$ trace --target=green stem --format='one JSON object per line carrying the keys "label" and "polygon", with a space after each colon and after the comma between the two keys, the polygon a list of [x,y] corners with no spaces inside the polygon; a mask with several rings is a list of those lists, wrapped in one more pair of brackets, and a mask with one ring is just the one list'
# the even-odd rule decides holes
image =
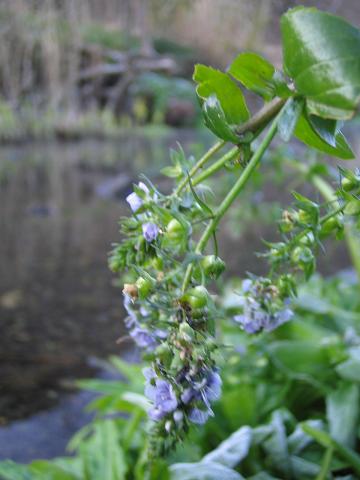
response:
{"label": "green stem", "polygon": [[[210,148],[199,160],[192,168],[189,173],[190,178],[192,178],[195,173],[197,173],[198,170],[203,167],[205,163],[227,143],[224,141],[219,141]],[[175,195],[179,195],[179,194],[187,184],[188,183],[188,179],[186,176],[180,183],[174,192]]]}
{"label": "green stem", "polygon": [[[359,239],[355,236],[350,225],[345,225],[344,228],[345,239],[351,260],[357,273],[358,279],[360,285],[360,243]],[[337,196],[335,191],[329,183],[317,174],[313,174],[310,178],[313,184],[319,191],[325,199],[329,202],[333,202],[338,200]],[[303,173],[307,173],[307,167],[297,162],[290,162],[291,165]]]}
{"label": "green stem", "polygon": [[215,162],[209,167],[197,176],[192,183],[194,187],[215,173],[222,168],[224,164],[232,160],[237,156],[239,151],[239,147],[234,147],[228,152]]}
{"label": "green stem", "polygon": [[[232,204],[244,187],[252,174],[258,165],[264,153],[271,142],[277,131],[278,121],[281,115],[281,110],[280,112],[271,125],[268,131],[259,146],[242,172],[242,173],[232,188],[223,200],[215,212],[213,219],[209,222],[198,243],[194,253],[201,254],[210,238],[215,232],[220,221]],[[190,263],[187,268],[184,279],[182,290],[185,291],[190,281],[193,267],[193,263]]]}
{"label": "green stem", "polygon": [[325,480],[328,478],[328,474],[331,466],[332,457],[333,457],[334,450],[333,446],[329,446],[326,451],[324,456],[323,461],[321,468],[321,470],[317,476],[315,480]]}

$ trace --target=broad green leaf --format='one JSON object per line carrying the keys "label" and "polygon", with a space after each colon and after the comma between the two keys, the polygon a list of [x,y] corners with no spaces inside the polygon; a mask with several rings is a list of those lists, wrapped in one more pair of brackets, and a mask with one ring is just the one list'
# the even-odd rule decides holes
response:
{"label": "broad green leaf", "polygon": [[311,8],[298,7],[288,11],[281,19],[281,27],[283,43],[284,70],[294,81],[297,92],[305,96],[309,113],[326,118],[341,119],[348,119],[352,117],[360,100],[360,31],[342,18]]}
{"label": "broad green leaf", "polygon": [[35,480],[35,476],[31,472],[28,466],[21,465],[17,464],[9,460],[5,460],[7,461],[0,462],[0,476],[1,480]]}
{"label": "broad green leaf", "polygon": [[263,445],[269,456],[271,461],[278,471],[281,471],[286,479],[291,477],[291,465],[287,442],[286,432],[282,412],[276,411],[272,414],[271,425],[273,428],[273,434],[265,441]]}
{"label": "broad green leaf", "polygon": [[[288,446],[289,452],[293,455],[297,455],[309,445],[313,440],[311,437],[304,432],[300,425],[297,425],[295,429],[292,434],[288,438]],[[310,420],[306,423],[314,428],[322,429],[323,425],[321,420]]]}
{"label": "broad green leaf", "polygon": [[220,444],[217,448],[203,457],[202,462],[215,462],[232,468],[239,464],[247,455],[251,446],[252,436],[252,430],[249,426],[244,426],[234,433]]}
{"label": "broad green leaf", "polygon": [[350,447],[354,447],[359,416],[359,386],[351,383],[340,383],[339,387],[328,395],[326,400],[327,414],[327,418],[329,425],[332,438],[341,443]]}
{"label": "broad green leaf", "polygon": [[282,113],[278,123],[278,130],[279,134],[283,141],[288,142],[291,138],[293,134],[295,127],[302,112],[303,108],[303,101],[301,98],[293,99],[293,98],[288,100],[285,108]]}
{"label": "broad green leaf", "polygon": [[244,85],[248,89],[262,96],[266,100],[271,100],[274,96],[274,85],[272,80],[275,70],[274,66],[262,57],[254,53],[245,52],[237,56],[230,66],[228,71],[233,77]]}
{"label": "broad green leaf", "polygon": [[182,463],[174,464],[170,467],[171,477],[172,480],[238,480],[243,480],[243,478],[240,474],[229,468],[217,463],[211,462],[204,463],[200,462],[196,463]]}
{"label": "broad green leaf", "polygon": [[205,121],[206,126],[216,135],[223,140],[235,143],[239,143],[239,139],[235,133],[235,130],[229,124],[227,120],[224,112],[216,96],[212,94],[209,98],[204,101],[203,106],[203,113]]}
{"label": "broad green leaf", "polygon": [[302,114],[299,118],[294,132],[295,136],[301,141],[307,145],[324,153],[343,159],[354,159],[354,154],[343,135],[340,131],[336,133],[335,138],[336,146],[334,147],[330,145],[317,134],[304,114]]}
{"label": "broad green leaf", "polygon": [[340,364],[335,368],[337,373],[343,378],[355,382],[360,382],[360,347],[350,349],[350,358],[344,362]]}
{"label": "broad green leaf", "polygon": [[269,351],[276,364],[283,367],[291,375],[306,374],[316,377],[324,375],[325,373],[330,367],[325,348],[319,345],[319,343],[314,341],[288,341],[273,342],[269,347]]}
{"label": "broad green leaf", "polygon": [[106,420],[96,424],[94,432],[90,439],[83,443],[80,447],[80,454],[84,464],[84,470],[85,478],[91,480],[95,479],[110,480],[125,480],[125,476],[128,469],[124,452],[120,445],[119,438],[119,433],[114,422],[110,420]]}
{"label": "broad green leaf", "polygon": [[312,127],[319,136],[329,145],[336,148],[336,135],[339,130],[337,121],[332,119],[328,119],[320,117],[313,115],[308,115],[308,119]]}
{"label": "broad green leaf", "polygon": [[34,475],[37,480],[81,480],[81,477],[72,473],[67,471],[61,467],[51,462],[42,460],[38,460],[31,463],[30,468]]}
{"label": "broad green leaf", "polygon": [[342,458],[351,465],[358,474],[360,474],[360,456],[356,452],[333,439],[327,432],[323,431],[317,429],[312,427],[306,423],[302,423],[301,425],[304,431],[325,448],[333,447]]}
{"label": "broad green leaf", "polygon": [[227,120],[230,125],[238,125],[244,122],[249,118],[249,114],[243,94],[239,87],[236,84],[227,74],[213,68],[199,64],[198,63],[195,67],[193,78],[198,84],[197,91],[198,96],[203,100],[208,99],[211,95],[216,95]]}

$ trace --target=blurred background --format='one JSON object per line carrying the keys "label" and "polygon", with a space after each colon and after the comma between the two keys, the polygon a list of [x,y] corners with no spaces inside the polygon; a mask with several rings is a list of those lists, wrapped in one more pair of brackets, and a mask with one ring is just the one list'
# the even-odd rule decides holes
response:
{"label": "blurred background", "polygon": [[[290,7],[299,4],[312,5],[343,16],[357,26],[360,22],[360,2],[356,0],[291,1],[287,0],[91,0],[0,0],[0,362],[0,458],[27,461],[40,455],[44,458],[62,454],[67,439],[87,418],[79,413],[88,399],[84,394],[72,395],[74,379],[103,374],[100,362],[110,354],[134,355],[131,345],[115,343],[123,333],[121,291],[107,270],[107,255],[112,242],[119,241],[117,218],[129,212],[124,200],[141,171],[163,188],[169,184],[157,173],[168,161],[168,151],[179,140],[187,154],[200,155],[215,139],[202,128],[201,114],[191,79],[194,64],[200,61],[223,69],[238,52],[249,50],[259,52],[281,69],[279,16]],[[282,201],[276,181],[259,194],[259,180],[250,195],[254,211],[232,214],[222,242],[232,246],[223,250],[227,261],[231,260],[230,275],[241,275],[247,270],[262,272],[259,260],[249,253],[262,248],[261,239],[273,235],[269,220],[275,219]],[[329,274],[349,264],[344,250],[337,250],[321,265],[322,271]],[[348,133],[356,153],[360,148],[354,126]],[[264,200],[268,206],[260,211],[256,206]],[[250,98],[250,107],[256,109],[256,103]],[[293,145],[295,155],[303,154]]]}

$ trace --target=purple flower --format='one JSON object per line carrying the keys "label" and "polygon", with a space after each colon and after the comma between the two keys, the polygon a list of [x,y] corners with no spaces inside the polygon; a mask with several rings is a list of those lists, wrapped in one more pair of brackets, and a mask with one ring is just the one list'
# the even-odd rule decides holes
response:
{"label": "purple flower", "polygon": [[191,386],[184,390],[181,396],[181,400],[185,405],[189,405],[192,402],[203,402],[207,410],[196,408],[192,408],[188,416],[190,421],[200,424],[205,423],[208,417],[213,415],[213,412],[211,408],[210,403],[220,398],[222,382],[220,376],[216,370],[207,370],[203,372],[203,377],[195,381],[190,379],[189,382]]}
{"label": "purple flower", "polygon": [[153,335],[147,330],[138,326],[137,326],[130,331],[130,335],[137,345],[142,348],[146,348],[148,350],[153,350],[157,345],[157,343]]}
{"label": "purple flower", "polygon": [[159,231],[159,229],[157,225],[153,223],[149,222],[142,224],[142,227],[143,235],[146,241],[150,243],[151,242],[157,238]]}
{"label": "purple flower", "polygon": [[[126,199],[131,209],[134,213],[143,205],[143,202],[142,198],[135,192],[133,192],[127,196]],[[149,190],[145,184],[143,182],[139,182],[138,187],[139,188],[147,194],[149,194]]]}
{"label": "purple flower", "polygon": [[151,369],[145,369],[143,372],[147,380],[145,388],[145,395],[154,403],[154,407],[149,412],[149,417],[155,421],[158,421],[165,417],[169,413],[173,412],[177,408],[178,402],[175,393],[171,384],[164,380],[157,378],[155,372]]}
{"label": "purple flower", "polygon": [[202,410],[198,408],[193,408],[190,412],[188,416],[189,420],[193,423],[202,425],[206,423],[208,419],[211,414],[208,410]]}

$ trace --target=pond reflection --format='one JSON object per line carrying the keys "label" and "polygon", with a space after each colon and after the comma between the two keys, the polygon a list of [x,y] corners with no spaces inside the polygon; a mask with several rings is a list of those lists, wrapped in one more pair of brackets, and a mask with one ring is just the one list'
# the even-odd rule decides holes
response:
{"label": "pond reflection", "polygon": [[[2,332],[0,346],[1,377],[0,382],[0,421],[5,423],[51,405],[57,400],[58,392],[74,378],[87,376],[92,372],[87,360],[90,356],[105,357],[112,353],[121,353],[115,341],[122,333],[121,290],[112,284],[113,279],[107,267],[107,254],[113,241],[119,238],[117,222],[119,217],[129,211],[122,200],[130,191],[139,171],[144,172],[151,178],[168,160],[168,149],[175,146],[180,134],[176,134],[153,138],[132,136],[111,143],[86,141],[80,143],[54,144],[32,144],[2,148],[0,154],[0,316]],[[184,131],[180,139],[189,150],[203,148],[193,144],[193,133]]]}

